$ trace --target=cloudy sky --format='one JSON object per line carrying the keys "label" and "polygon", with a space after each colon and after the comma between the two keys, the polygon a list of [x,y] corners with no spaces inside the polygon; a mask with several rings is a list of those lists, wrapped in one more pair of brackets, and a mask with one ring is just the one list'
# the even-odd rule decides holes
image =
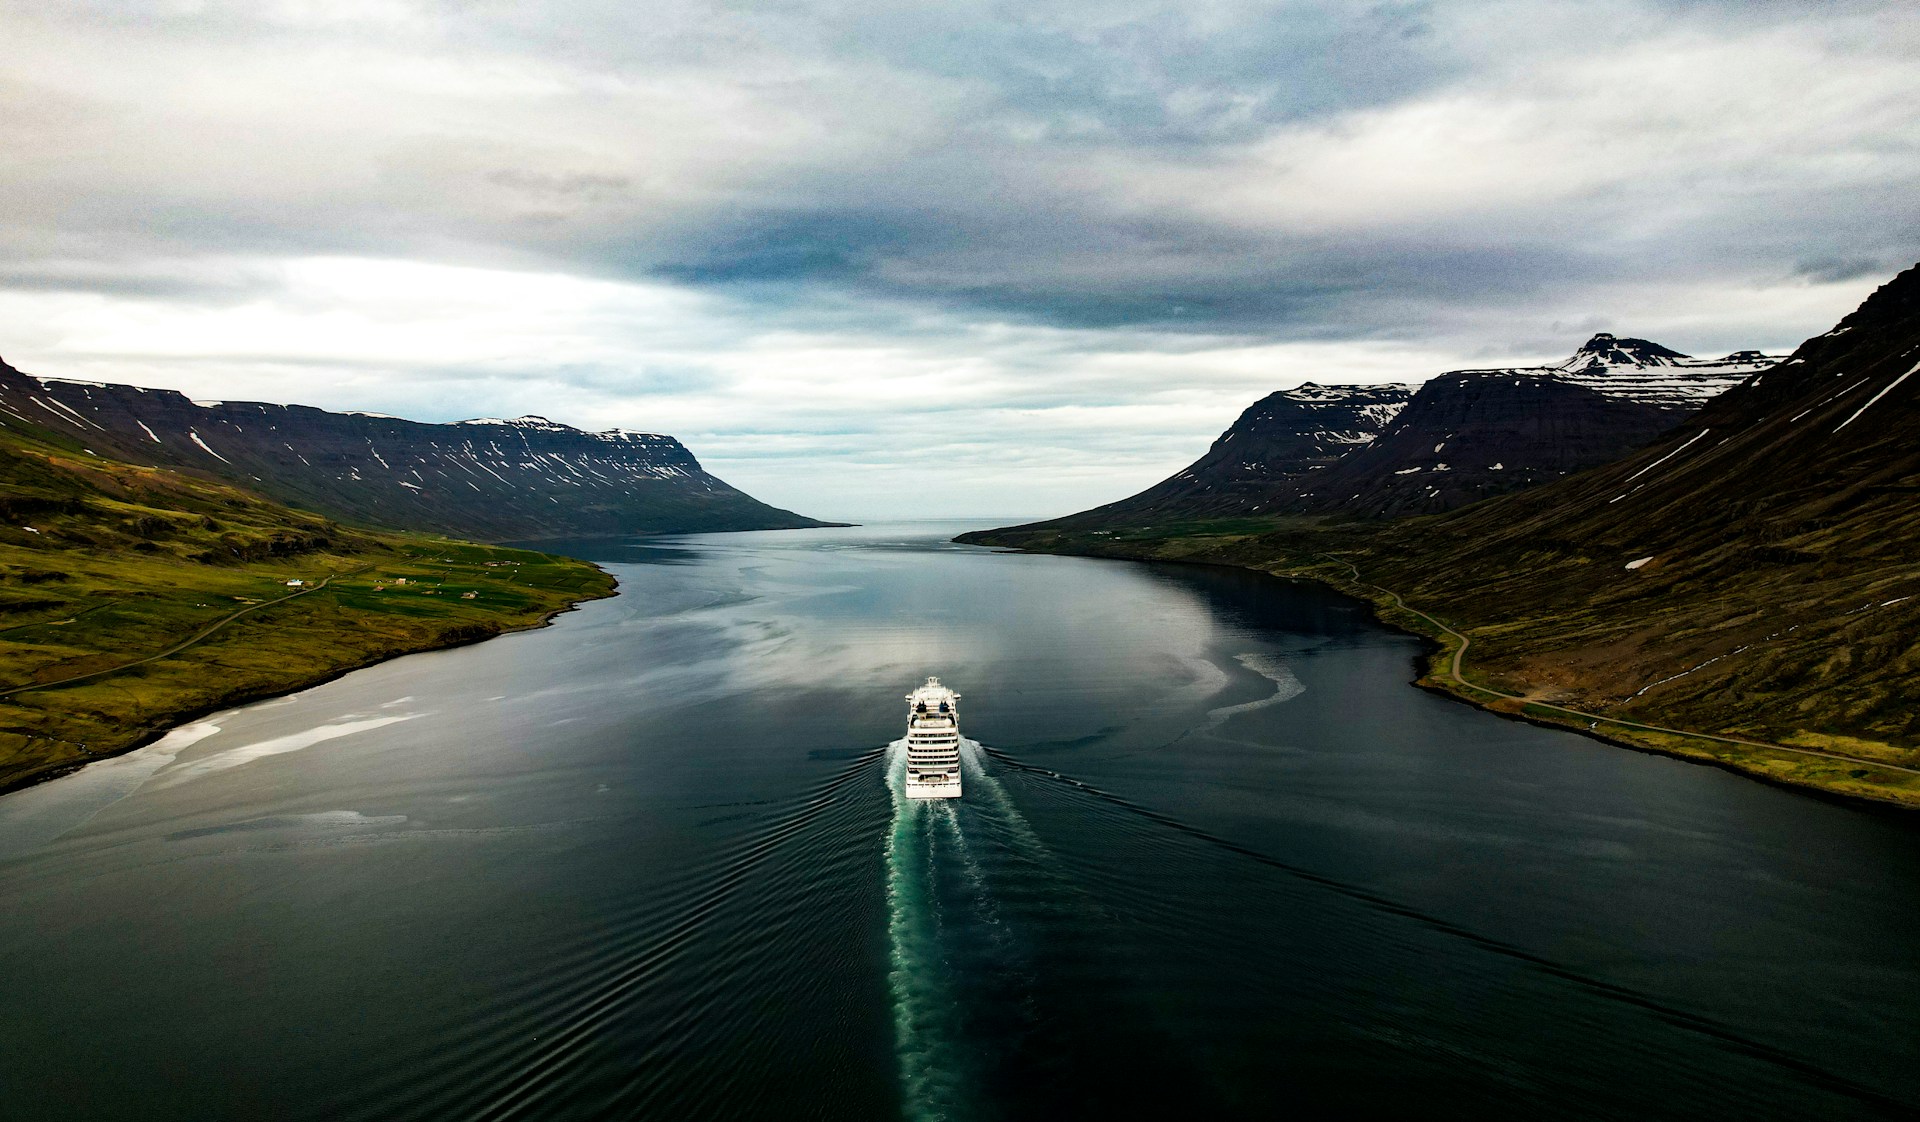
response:
{"label": "cloudy sky", "polygon": [[1053,515],[1122,496],[1179,468],[1258,395],[1305,381],[1416,381],[1455,366],[1562,358],[1595,329],[1647,336],[1690,353],[1792,347],[1920,254],[1920,8],[1901,2],[1392,2],[772,0],[766,3],[452,0],[0,0],[0,355],[30,373],[176,387],[195,396],[290,401],[440,420],[534,412],[583,427],[639,427],[678,434],[717,473],[767,500],[824,517]]}

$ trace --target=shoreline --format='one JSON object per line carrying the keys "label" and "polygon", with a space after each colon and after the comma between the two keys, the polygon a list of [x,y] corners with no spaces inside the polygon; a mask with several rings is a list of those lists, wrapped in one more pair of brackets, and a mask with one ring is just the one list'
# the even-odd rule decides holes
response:
{"label": "shoreline", "polygon": [[[1875,768],[1910,774],[1913,769],[1839,754],[1731,738],[1723,734],[1671,729],[1657,734],[1678,741],[1671,743],[1635,739],[1623,733],[1601,731],[1597,724],[1622,723],[1623,719],[1594,714],[1595,725],[1526,711],[1530,703],[1464,682],[1454,683],[1435,671],[1456,649],[1443,638],[1392,616],[1395,612],[1425,619],[1416,609],[1392,603],[1384,589],[1379,597],[1365,592],[1369,585],[1305,568],[1275,569],[1258,564],[1200,557],[1165,557],[1114,549],[1118,543],[1106,542],[1098,550],[1038,549],[987,542],[966,542],[1004,552],[1061,555],[1140,563],[1213,566],[1258,573],[1284,581],[1311,582],[1365,604],[1376,623],[1420,640],[1426,648],[1416,659],[1409,685],[1497,716],[1549,729],[1573,733],[1610,746],[1713,768],[1859,810],[1920,812],[1920,791],[1881,790],[1816,782],[1767,769],[1763,752],[1824,758],[1855,765],[1848,770],[1871,774]],[[1748,751],[1719,753],[1685,741],[1689,739],[1752,745]],[[1495,697],[1491,702],[1475,692]]]}
{"label": "shoreline", "polygon": [[[1913,775],[1913,768],[1858,757],[1716,733],[1654,725],[1650,722],[1577,711],[1467,682],[1460,672],[1461,659],[1471,639],[1434,617],[1410,606],[1388,589],[1357,579],[1351,581],[1310,571],[1283,574],[1253,566],[1234,566],[1292,579],[1310,579],[1368,604],[1375,619],[1383,625],[1421,638],[1431,645],[1426,662],[1411,684],[1490,712],[1540,727],[1574,732],[1614,746],[1709,765],[1783,787],[1812,792],[1856,804],[1861,801],[1908,810],[1920,810],[1920,799],[1884,791],[1845,789],[1774,773],[1761,766],[1764,753],[1827,759],[1865,771],[1875,769]],[[1458,646],[1387,617],[1389,612],[1400,612],[1431,624],[1462,642]],[[1737,746],[1741,753],[1718,754],[1688,741]],[[1679,744],[1634,739],[1634,732],[1643,736],[1677,738]],[[1622,731],[1602,731],[1601,725],[1611,725]]]}
{"label": "shoreline", "polygon": [[167,716],[163,725],[148,730],[123,746],[90,754],[87,758],[64,761],[0,781],[0,797],[61,779],[98,762],[116,758],[151,745],[179,728],[210,715],[285,696],[330,683],[356,671],[415,655],[460,648],[552,626],[557,617],[580,609],[584,604],[620,595],[620,581],[598,563],[570,559],[599,571],[610,582],[604,592],[588,595],[543,611],[535,620],[479,634],[458,626],[420,645],[384,652],[265,689],[250,689]]}

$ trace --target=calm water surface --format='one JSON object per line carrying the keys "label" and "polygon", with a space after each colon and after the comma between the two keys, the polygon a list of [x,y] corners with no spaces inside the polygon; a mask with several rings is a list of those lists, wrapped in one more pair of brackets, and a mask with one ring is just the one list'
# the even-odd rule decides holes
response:
{"label": "calm water surface", "polygon": [[[1920,831],[1914,822],[1490,717],[1407,686],[1416,641],[1380,628],[1351,600],[1238,572],[999,554],[944,543],[960,527],[922,525],[579,546],[618,573],[623,591],[534,634],[389,663],[299,695],[216,716],[150,748],[0,802],[0,1115],[20,1118],[1070,1118],[1164,1109],[1192,1117],[1313,1117],[1368,1108],[1441,1117],[1881,1117],[1920,1111]],[[905,804],[895,796],[904,693],[929,673],[960,689],[969,768],[961,804]]]}

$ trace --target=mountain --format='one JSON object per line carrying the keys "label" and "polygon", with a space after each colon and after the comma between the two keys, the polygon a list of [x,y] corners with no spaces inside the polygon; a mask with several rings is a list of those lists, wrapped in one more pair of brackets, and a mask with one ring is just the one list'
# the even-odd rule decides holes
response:
{"label": "mountain", "polygon": [[1920,748],[1920,568],[1920,265],[1885,284],[1834,329],[1803,344],[1786,360],[1728,391],[1650,446],[1603,468],[1383,533],[1369,543],[1378,580],[1470,627],[1498,629],[1487,668],[1514,684],[1546,689],[1597,711],[1637,713],[1786,740],[1838,736]]}
{"label": "mountain", "polygon": [[1307,383],[1293,389],[1275,392],[1252,405],[1215,441],[1206,454],[1183,471],[1130,498],[1060,520],[1062,524],[1142,523],[1157,519],[1248,516],[1283,509],[1314,475],[1376,438],[1406,404],[1412,391],[1407,385],[1325,386]]}
{"label": "mountain", "polygon": [[1047,533],[1207,519],[1318,515],[1388,518],[1445,511],[1504,492],[1522,489],[1618,458],[1665,432],[1713,398],[1780,360],[1751,350],[1700,360],[1646,340],[1596,334],[1565,361],[1553,366],[1463,370],[1442,374],[1417,387],[1304,384],[1256,401],[1195,463],[1144,492],[1088,511],[1010,530]]}
{"label": "mountain", "polygon": [[0,792],[137,745],[195,715],[312,684],[398,654],[468,642],[539,622],[576,601],[611,594],[613,578],[584,562],[421,535],[347,528],[311,512],[297,511],[236,486],[180,471],[120,461],[0,410]]}
{"label": "mountain", "polygon": [[[1768,356],[1757,350],[1741,350],[1718,359],[1697,359],[1643,339],[1618,337],[1601,332],[1582,345],[1569,359],[1555,367],[1543,368],[1559,379],[1616,398],[1630,400],[1669,410],[1690,412],[1755,373],[1779,362],[1783,356]],[[1497,376],[1533,372],[1530,367],[1471,372]]]}
{"label": "mountain", "polygon": [[219,565],[292,557],[333,549],[356,551],[375,548],[376,540],[309,512],[297,511],[224,483],[106,459],[18,416],[0,415],[0,549],[8,550],[6,563],[0,563],[0,617],[12,618],[36,610],[41,590],[64,584],[64,566],[36,570],[33,557],[46,557],[50,566],[63,550],[81,550],[102,556],[129,553],[172,562]]}
{"label": "mountain", "polygon": [[1698,360],[1645,340],[1598,334],[1556,366],[1452,371],[1425,382],[1380,438],[1354,452],[1293,497],[1291,509],[1301,512],[1390,518],[1449,510],[1496,494],[1526,488],[1616,459],[1667,431],[1711,399],[1780,360],[1747,350],[1717,359]]}
{"label": "mountain", "polygon": [[[1371,600],[1384,617],[1438,641],[1422,683],[1506,712],[1821,790],[1920,807],[1920,565],[1920,265],[1886,283],[1838,325],[1720,394],[1652,442],[1611,463],[1439,514],[1388,520],[1281,519],[1265,533],[1233,521],[1070,529],[1017,527],[968,535],[976,543],[1073,553],[1231,564],[1324,581]],[[1576,361],[1567,374],[1638,382],[1647,394],[1668,394],[1660,370],[1622,371],[1603,361]],[[1765,357],[1739,353],[1728,362],[1760,362]],[[1411,403],[1395,425],[1414,419]]]}
{"label": "mountain", "polygon": [[192,400],[175,391],[28,376],[0,361],[0,411],[79,442],[99,454],[133,463],[187,470],[234,483],[287,504],[355,523],[431,531],[484,540],[529,540],[631,533],[793,528],[824,524],[760,502],[705,471],[687,449],[671,436],[622,430],[587,432],[538,417],[429,424],[370,413],[337,413],[304,406]]}

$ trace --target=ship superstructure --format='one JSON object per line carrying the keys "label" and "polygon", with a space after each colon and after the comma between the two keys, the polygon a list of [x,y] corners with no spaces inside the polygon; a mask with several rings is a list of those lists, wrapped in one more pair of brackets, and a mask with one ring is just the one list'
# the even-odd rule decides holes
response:
{"label": "ship superstructure", "polygon": [[907,796],[914,799],[956,798],[962,795],[957,704],[960,695],[941,684],[937,678],[930,677],[908,697],[909,719],[907,738],[907,758],[904,788]]}

